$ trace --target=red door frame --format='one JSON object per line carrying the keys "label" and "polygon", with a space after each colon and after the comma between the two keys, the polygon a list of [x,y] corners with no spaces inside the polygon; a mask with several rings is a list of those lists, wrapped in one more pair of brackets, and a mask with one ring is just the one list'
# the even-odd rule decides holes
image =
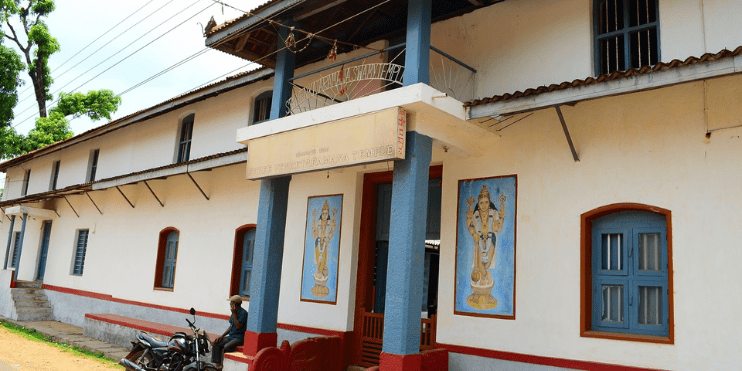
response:
{"label": "red door frame", "polygon": [[[356,302],[354,318],[353,341],[353,355],[352,360],[355,364],[359,364],[361,356],[361,336],[363,316],[364,311],[372,311],[374,297],[373,286],[373,272],[375,245],[377,209],[377,194],[379,185],[392,183],[393,177],[393,171],[385,172],[371,173],[364,174],[362,197],[360,228],[359,233],[359,249],[357,273]],[[442,164],[429,167],[429,179],[435,179],[442,178]]]}

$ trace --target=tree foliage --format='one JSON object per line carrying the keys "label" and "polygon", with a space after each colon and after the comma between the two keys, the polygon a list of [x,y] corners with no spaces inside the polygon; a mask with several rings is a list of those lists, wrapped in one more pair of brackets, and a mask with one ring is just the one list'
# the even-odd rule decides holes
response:
{"label": "tree foliage", "polygon": [[37,120],[34,128],[25,136],[16,132],[14,128],[9,126],[0,127],[0,157],[9,158],[17,156],[71,137],[73,133],[70,128],[68,117],[74,118],[82,116],[86,116],[95,121],[103,118],[110,119],[112,114],[116,111],[122,99],[109,90],[102,89],[98,91],[90,91],[86,94],[78,93],[61,93],[58,105],[50,109],[48,117],[42,117]]}
{"label": "tree foliage", "polygon": [[18,95],[17,88],[22,85],[22,81],[19,77],[19,73],[24,69],[24,65],[21,60],[20,56],[11,49],[1,44],[3,39],[0,39],[0,126],[8,126],[10,122],[14,117],[13,110],[18,101]]}
{"label": "tree foliage", "polygon": [[[0,0],[0,23],[4,23],[10,33],[2,33],[2,37],[14,42],[25,58],[26,69],[32,82],[37,103],[40,117],[47,117],[46,101],[52,99],[49,89],[53,81],[50,75],[50,70],[48,66],[48,60],[50,56],[60,50],[60,46],[56,39],[52,36],[42,18],[48,16],[55,8],[54,0],[28,0],[24,7],[20,0]],[[18,32],[12,24],[20,25]],[[26,36],[24,41],[21,36]]]}

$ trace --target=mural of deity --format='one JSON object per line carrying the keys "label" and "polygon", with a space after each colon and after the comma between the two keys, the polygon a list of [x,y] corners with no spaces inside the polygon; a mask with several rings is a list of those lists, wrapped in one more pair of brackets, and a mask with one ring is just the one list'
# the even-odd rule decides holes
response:
{"label": "mural of deity", "polygon": [[499,208],[492,202],[486,185],[483,185],[477,199],[470,197],[466,199],[468,210],[466,214],[466,227],[473,240],[474,250],[472,255],[473,259],[470,284],[472,291],[466,301],[469,306],[475,309],[485,310],[495,308],[499,302],[492,296],[492,289],[495,283],[490,270],[495,268],[496,264],[497,236],[502,229],[505,218],[505,210],[506,196],[501,192],[498,198]]}
{"label": "mural of deity", "polygon": [[317,216],[318,213],[316,207],[312,212],[312,237],[314,240],[314,261],[316,265],[316,269],[313,275],[315,284],[311,290],[312,295],[319,297],[325,297],[329,295],[329,291],[327,284],[329,273],[327,264],[328,258],[328,246],[335,232],[337,220],[337,208],[333,208],[331,215],[329,206],[327,200],[324,201],[319,218]]}

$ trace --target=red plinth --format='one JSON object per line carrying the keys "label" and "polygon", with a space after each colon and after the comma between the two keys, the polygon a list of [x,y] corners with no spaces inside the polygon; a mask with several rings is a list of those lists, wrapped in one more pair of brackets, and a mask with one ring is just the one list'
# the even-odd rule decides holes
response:
{"label": "red plinth", "polygon": [[244,340],[243,351],[244,355],[253,357],[261,350],[268,347],[277,347],[277,333],[255,333],[250,331],[246,331]]}
{"label": "red plinth", "polygon": [[396,355],[382,352],[380,358],[380,362],[379,371],[421,371],[422,358],[420,354],[404,355]]}

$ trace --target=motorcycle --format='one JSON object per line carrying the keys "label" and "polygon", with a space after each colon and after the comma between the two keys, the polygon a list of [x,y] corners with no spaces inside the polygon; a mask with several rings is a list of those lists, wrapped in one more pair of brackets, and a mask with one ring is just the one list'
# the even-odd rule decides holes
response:
{"label": "motorcycle", "polygon": [[183,332],[177,332],[166,342],[143,331],[136,335],[137,341],[132,343],[132,351],[118,363],[129,371],[216,371],[216,365],[200,360],[209,350],[210,340],[207,333],[195,327],[195,309],[191,308],[190,313],[193,317],[193,322],[185,318],[193,334],[192,336]]}

